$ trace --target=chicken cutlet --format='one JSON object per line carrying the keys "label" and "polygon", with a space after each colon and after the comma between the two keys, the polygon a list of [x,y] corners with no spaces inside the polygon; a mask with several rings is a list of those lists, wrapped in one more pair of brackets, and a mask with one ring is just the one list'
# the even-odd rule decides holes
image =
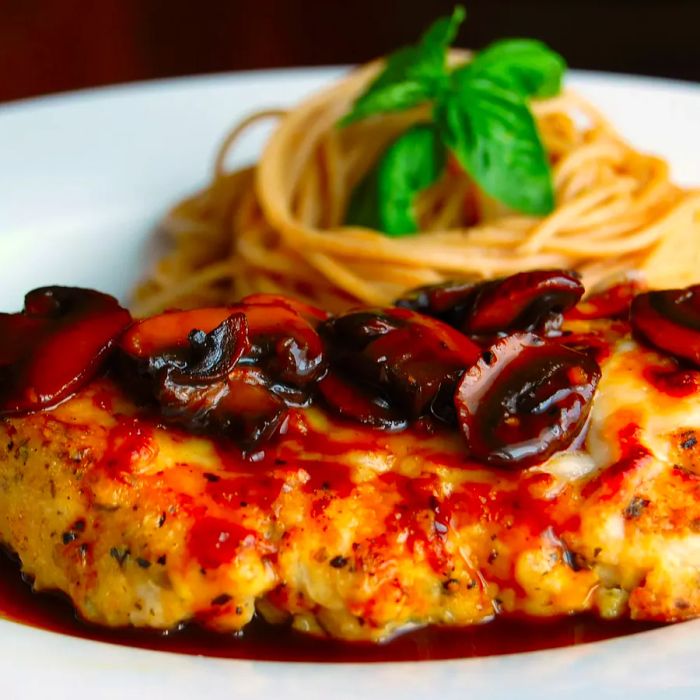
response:
{"label": "chicken cutlet", "polygon": [[[479,352],[467,362],[445,319],[436,321],[435,295],[399,310],[307,322],[320,333],[326,360],[319,364],[299,306],[257,298],[235,308],[167,314],[133,324],[103,320],[90,356],[118,353],[107,374],[93,362],[71,387],[63,374],[51,392],[35,368],[37,356],[44,363],[67,328],[32,335],[32,353],[4,352],[15,383],[1,395],[7,409],[0,425],[0,542],[18,555],[36,590],[64,591],[83,619],[100,625],[172,629],[190,621],[221,632],[241,631],[256,613],[272,623],[290,622],[297,630],[349,640],[382,641],[407,628],[432,624],[466,626],[503,614],[548,617],[590,612],[604,618],[676,621],[700,615],[700,372],[631,336],[628,323],[579,312],[551,333],[552,304],[533,321],[509,312],[507,334],[492,338],[484,320],[498,313],[476,314],[479,303],[461,291],[473,328],[464,331]],[[271,341],[271,317],[293,327],[294,344]],[[528,385],[527,391],[490,400],[505,380]],[[24,315],[6,315],[6,323],[48,313],[27,303]],[[69,317],[71,330],[79,323],[91,328],[93,310]],[[51,372],[77,374],[74,355]],[[559,380],[564,367],[569,382],[583,388],[573,397]],[[402,348],[401,361],[386,364],[392,348]],[[320,399],[308,400],[308,386],[321,386]],[[348,365],[353,351],[373,360]],[[396,389],[400,368],[412,380]],[[517,451],[504,449],[505,438],[520,445]],[[329,384],[336,362],[345,369]],[[294,378],[283,361],[296,361]],[[38,411],[28,401],[52,403]],[[426,368],[424,353],[439,359]],[[381,377],[369,376],[381,362]]]}

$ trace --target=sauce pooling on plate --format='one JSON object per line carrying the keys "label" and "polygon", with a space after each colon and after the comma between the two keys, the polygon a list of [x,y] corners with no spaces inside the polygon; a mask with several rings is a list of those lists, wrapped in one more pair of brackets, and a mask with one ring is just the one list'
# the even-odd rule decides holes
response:
{"label": "sauce pooling on plate", "polygon": [[480,657],[536,651],[589,643],[659,628],[660,624],[628,621],[602,621],[587,617],[570,617],[545,622],[527,618],[508,620],[504,619],[467,628],[426,628],[404,634],[385,644],[351,643],[300,634],[285,626],[271,625],[257,618],[242,633],[223,635],[193,626],[169,633],[132,629],[102,629],[77,619],[68,601],[59,596],[33,593],[19,575],[18,566],[10,557],[0,554],[0,617],[9,620],[84,639],[152,650],[220,658],[293,662],[364,662],[419,661]]}
{"label": "sauce pooling on plate", "polygon": [[[135,322],[112,298],[77,288],[46,288],[28,294],[23,313],[2,315],[9,340],[0,338],[1,471],[7,488],[0,492],[0,540],[20,554],[23,568],[43,591],[62,590],[87,622],[75,622],[67,605],[20,590],[8,564],[0,610],[6,617],[83,637],[143,647],[235,658],[333,660],[386,660],[480,656],[549,648],[648,629],[652,623],[594,621],[593,616],[669,622],[697,615],[695,559],[688,549],[666,589],[648,574],[663,563],[669,521],[678,537],[687,534],[698,513],[693,455],[685,455],[685,471],[668,464],[646,442],[656,436],[631,394],[652,389],[681,412],[665,442],[688,444],[694,425],[679,402],[693,396],[698,372],[676,341],[695,337],[698,289],[637,294],[626,289],[576,311],[584,290],[575,274],[547,269],[474,285],[450,283],[417,290],[391,307],[352,310],[335,316],[281,296],[255,295],[230,306],[167,312]],[[612,532],[605,522],[623,523]]]}

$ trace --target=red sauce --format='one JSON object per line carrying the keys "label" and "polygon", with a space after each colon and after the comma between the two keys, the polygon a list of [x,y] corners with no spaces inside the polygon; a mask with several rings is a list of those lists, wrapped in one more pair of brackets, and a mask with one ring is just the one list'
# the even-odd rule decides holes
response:
{"label": "red sauce", "polygon": [[571,348],[587,354],[601,364],[609,357],[612,351],[611,342],[611,337],[604,332],[591,331],[586,333],[565,333],[558,339],[554,338],[553,342],[560,342]]}
{"label": "red sauce", "polygon": [[[193,625],[169,634],[130,629],[106,630],[76,620],[71,605],[64,597],[35,594],[21,579],[16,564],[0,556],[0,617],[73,636],[143,648],[216,657],[267,660],[329,662],[407,661],[475,657],[524,652],[590,642],[649,629],[659,625],[635,622],[601,622],[589,617],[565,618],[543,622],[525,618],[504,619],[464,629],[428,628],[400,636],[389,643],[378,645],[341,642],[302,635],[284,626],[271,626],[257,619],[240,635],[221,635]],[[226,467],[238,475],[205,475],[207,492],[219,505],[231,505],[233,510],[254,506],[265,510],[276,498],[283,483],[278,472],[302,467],[309,476],[300,488],[315,496],[312,517],[321,517],[332,494],[347,498],[356,486],[347,467],[328,458],[350,449],[380,449],[385,436],[380,430],[348,445],[330,437],[308,433],[301,417],[292,410],[282,432],[290,438],[302,440],[309,460],[299,462],[296,450],[287,461],[283,444],[271,440],[254,455],[244,456],[237,450],[220,449]],[[549,530],[553,515],[543,508],[529,507],[529,488],[538,485],[522,480],[512,492],[493,491],[487,483],[441,499],[432,477],[408,479],[394,473],[381,477],[400,497],[387,521],[387,531],[406,530],[406,545],[413,551],[422,550],[432,566],[441,572],[446,560],[443,537],[453,516],[464,514],[473,519],[507,521],[516,515],[533,534]],[[202,567],[211,570],[229,562],[253,532],[227,518],[204,515],[195,519],[187,545]],[[157,448],[152,438],[153,428],[147,421],[124,417],[110,433],[106,453],[98,466],[116,479],[130,473],[136,461],[149,459]],[[629,426],[620,437],[622,452],[620,461],[587,487],[604,495],[617,491],[624,477],[648,456],[638,441],[635,426]],[[654,370],[653,384],[675,397],[696,390],[695,378],[683,369]],[[608,338],[594,334],[576,336],[583,348],[599,357],[608,352]],[[448,328],[447,337],[468,356],[473,349],[462,347],[470,341]],[[624,294],[608,300],[621,316],[627,300]],[[97,395],[97,405],[109,409],[108,397]],[[587,313],[601,313],[600,307]],[[402,345],[400,334],[395,344]]]}
{"label": "red sauce", "polygon": [[566,320],[590,320],[607,318],[614,319],[627,317],[632,300],[642,289],[640,283],[632,280],[620,283],[587,298],[565,314]]}
{"label": "red sauce", "polygon": [[[446,571],[447,555],[444,545],[443,535],[448,532],[450,518],[449,513],[437,497],[438,480],[436,475],[426,475],[415,478],[411,478],[391,472],[387,472],[379,477],[380,481],[386,483],[400,495],[400,499],[385,522],[388,532],[405,530],[407,534],[406,545],[414,554],[418,545],[424,550],[428,561],[435,572],[442,572]],[[427,527],[422,516],[427,512],[432,513],[432,527]]]}
{"label": "red sauce", "polygon": [[249,537],[253,538],[254,533],[239,524],[221,518],[210,516],[204,516],[196,520],[189,533],[188,540],[188,549],[203,568],[208,569],[215,569],[232,561],[236,554],[240,545]]}
{"label": "red sauce", "polygon": [[639,442],[640,427],[631,423],[622,428],[617,435],[621,453],[618,461],[610,466],[584,486],[581,494],[586,498],[598,492],[598,499],[605,500],[612,498],[619,493],[628,475],[644,465],[651,456],[650,450]]}
{"label": "red sauce", "polygon": [[351,478],[349,468],[341,463],[318,461],[314,462],[306,460],[298,464],[309,474],[309,478],[303,487],[304,491],[317,495],[311,507],[311,516],[315,519],[322,515],[334,497],[347,498],[355,486]]}
{"label": "red sauce", "polygon": [[157,448],[153,440],[153,426],[137,417],[125,417],[121,416],[116,426],[109,431],[108,442],[103,458],[97,467],[106,470],[113,478],[122,478],[133,471],[133,464],[142,458],[148,459],[152,457]]}
{"label": "red sauce", "polygon": [[349,496],[354,487],[349,468],[341,463],[335,463],[329,460],[297,460],[296,464],[307,472],[309,476],[303,487],[304,491],[311,493],[316,493],[320,492],[342,498]]}
{"label": "red sauce", "polygon": [[681,398],[695,393],[698,389],[698,372],[680,367],[676,362],[670,366],[649,366],[644,368],[643,373],[644,378],[659,391],[667,394],[675,398]]}
{"label": "red sauce", "polygon": [[96,407],[102,410],[109,411],[113,411],[113,404],[114,394],[104,384],[97,389],[93,395],[93,402]]}
{"label": "red sauce", "polygon": [[204,474],[208,482],[206,490],[217,504],[235,509],[253,506],[262,509],[268,509],[278,496],[283,485],[283,481],[265,474],[256,475],[252,477],[221,478],[211,474]]}
{"label": "red sauce", "polygon": [[167,634],[131,629],[108,630],[95,627],[76,620],[70,605],[63,597],[34,593],[20,577],[17,565],[0,553],[0,616],[36,627],[85,639],[147,649],[185,654],[224,658],[295,662],[360,662],[409,661],[480,657],[534,651],[588,643],[658,628],[659,624],[627,621],[603,622],[588,617],[566,618],[547,622],[525,619],[497,621],[462,629],[428,628],[405,634],[385,644],[349,643],[315,638],[256,620],[239,636],[213,633],[193,626]]}
{"label": "red sauce", "polygon": [[498,485],[487,483],[469,483],[467,487],[455,491],[442,509],[454,517],[458,528],[474,522],[490,523],[494,522],[508,529],[514,526],[525,529],[534,538],[555,524],[545,502],[540,498],[535,498],[529,489],[539,483],[546,484],[552,480],[548,474],[533,473],[526,478],[512,475],[513,489],[504,488],[504,481],[508,476],[500,474],[501,480]]}

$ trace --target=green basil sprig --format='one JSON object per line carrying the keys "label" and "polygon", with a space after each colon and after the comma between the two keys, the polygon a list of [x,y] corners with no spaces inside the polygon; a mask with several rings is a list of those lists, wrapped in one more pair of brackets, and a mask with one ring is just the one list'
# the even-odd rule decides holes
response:
{"label": "green basil sprig", "polygon": [[434,122],[413,127],[390,145],[373,168],[353,191],[346,216],[346,224],[371,227],[395,236],[417,232],[418,226],[413,210],[416,195],[436,181],[443,172],[447,151],[452,152],[464,169],[486,193],[510,207],[527,214],[546,215],[554,208],[554,193],[550,165],[528,103],[529,99],[553,96],[559,93],[566,64],[560,56],[540,42],[528,39],[515,39],[496,42],[476,54],[472,61],[451,70],[447,66],[447,51],[465,17],[465,10],[459,5],[450,17],[440,19],[427,30],[416,45],[403,48],[387,57],[385,68],[355,102],[351,111],[341,122],[341,126],[382,113],[401,111],[432,102]]}
{"label": "green basil sprig", "polygon": [[350,202],[346,219],[347,224],[376,229],[392,235],[418,231],[418,225],[413,212],[413,203],[417,194],[437,181],[444,170],[446,155],[446,150],[434,126],[426,124],[420,124],[412,127],[392,143],[386,151],[378,164],[353,192]]}
{"label": "green basil sprig", "polygon": [[438,19],[423,35],[416,45],[401,48],[387,57],[385,67],[364,93],[357,98],[350,113],[341,120],[340,125],[344,126],[374,114],[406,110],[431,99],[447,86],[446,54],[447,50],[456,37],[457,31],[465,16],[465,9],[457,5],[451,17]]}

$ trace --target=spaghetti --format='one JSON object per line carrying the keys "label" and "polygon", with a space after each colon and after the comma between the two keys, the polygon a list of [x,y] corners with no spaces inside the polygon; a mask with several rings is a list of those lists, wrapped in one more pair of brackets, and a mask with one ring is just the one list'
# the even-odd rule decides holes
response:
{"label": "spaghetti", "polygon": [[[428,117],[427,107],[369,118],[342,129],[336,125],[382,66],[374,61],[289,111],[271,110],[251,115],[228,134],[216,160],[212,181],[206,189],[176,205],[163,222],[172,247],[135,295],[135,313],[150,314],[163,308],[223,303],[253,292],[285,293],[336,311],[357,304],[386,305],[409,288],[450,279],[487,279],[535,268],[571,268],[579,271],[589,289],[630,271],[639,271],[650,286],[686,285],[700,281],[700,192],[684,190],[671,182],[666,161],[632,149],[593,106],[569,90],[557,97],[533,102],[532,109],[552,164],[557,208],[545,218],[517,215],[484,195],[454,161],[449,163],[445,176],[418,199],[417,214],[422,233],[395,239],[373,230],[342,225],[351,192],[391,141],[412,125]],[[223,162],[248,125],[269,118],[280,120],[256,166],[228,173]]]}

